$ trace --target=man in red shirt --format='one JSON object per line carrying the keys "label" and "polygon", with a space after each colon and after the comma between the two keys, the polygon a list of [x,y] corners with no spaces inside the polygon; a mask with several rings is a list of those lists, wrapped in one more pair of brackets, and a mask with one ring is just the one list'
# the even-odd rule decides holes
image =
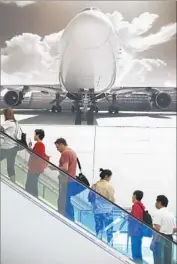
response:
{"label": "man in red shirt", "polygon": [[71,202],[71,196],[73,196],[75,191],[77,188],[79,184],[71,179],[76,177],[77,161],[77,156],[75,152],[70,148],[69,148],[65,139],[64,138],[60,138],[55,141],[55,144],[57,149],[61,154],[61,156],[59,162],[59,168],[62,170],[67,172],[70,176],[72,176],[70,177],[60,173],[59,178],[59,192],[58,207],[58,211],[64,215],[71,220],[74,221],[74,210],[73,206]]}
{"label": "man in red shirt", "polygon": [[[129,220],[129,235],[131,238],[131,242],[132,256],[134,261],[139,264],[143,263],[142,250],[142,226],[140,222],[135,219],[130,217]],[[135,190],[133,194],[132,199],[133,204],[131,212],[132,216],[142,221],[143,221],[143,217],[145,209],[145,207],[141,201],[143,197],[143,192],[139,190]]]}
{"label": "man in red shirt", "polygon": [[46,166],[46,162],[42,159],[39,157],[46,158],[45,150],[45,146],[43,142],[42,141],[45,136],[45,134],[43,130],[41,129],[36,129],[34,135],[34,139],[36,142],[33,148],[32,147],[32,142],[29,146],[29,149],[33,151],[35,153],[41,157],[36,156],[36,155],[31,153],[29,158],[28,169],[27,179],[25,189],[26,187],[26,191],[36,197],[38,197],[38,180],[41,173],[43,173]]}

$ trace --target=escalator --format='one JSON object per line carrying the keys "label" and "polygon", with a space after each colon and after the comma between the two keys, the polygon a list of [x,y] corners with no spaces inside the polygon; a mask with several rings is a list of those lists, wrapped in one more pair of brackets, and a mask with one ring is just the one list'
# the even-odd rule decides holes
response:
{"label": "escalator", "polygon": [[[80,264],[86,261],[99,264],[137,263],[132,260],[131,249],[131,241],[128,235],[128,221],[132,220],[143,228],[149,228],[132,216],[122,208],[105,200],[106,199],[97,194],[100,198],[100,203],[108,203],[112,206],[113,216],[113,220],[97,237],[95,231],[95,223],[91,205],[88,201],[88,194],[91,190],[60,170],[54,164],[50,164],[40,176],[38,184],[39,196],[36,198],[26,192],[25,187],[29,156],[31,155],[36,159],[42,160],[39,156],[26,149],[21,150],[21,146],[18,144],[19,149],[15,164],[15,168],[16,174],[15,183],[11,182],[7,176],[6,161],[0,161],[1,189],[1,264],[8,264],[16,263],[21,264],[25,263],[30,264],[66,264],[72,262]],[[64,198],[59,200],[61,210],[58,213],[58,203],[59,189],[58,185],[59,180],[73,182],[76,194],[71,196],[71,203],[74,209],[74,220],[70,219],[70,215],[66,211],[66,199]],[[149,264],[154,264],[153,257],[150,247],[152,238],[144,237],[142,247],[144,263]],[[176,255],[177,243],[170,242],[174,252],[173,257],[172,264],[177,264]],[[160,243],[169,243],[169,241],[153,230],[158,236]],[[111,243],[107,244],[107,232],[112,232],[112,239]],[[5,134],[0,132],[1,137],[6,139],[13,140]],[[1,139],[0,144],[1,147],[3,138]]]}

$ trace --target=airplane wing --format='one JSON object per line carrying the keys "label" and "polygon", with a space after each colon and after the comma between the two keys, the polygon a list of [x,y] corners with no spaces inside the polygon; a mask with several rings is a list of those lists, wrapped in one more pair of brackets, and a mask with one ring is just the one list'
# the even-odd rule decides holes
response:
{"label": "airplane wing", "polygon": [[[1,86],[1,97],[2,96],[5,103],[10,106],[15,106],[20,105],[23,101],[26,95],[32,92],[40,92],[43,94],[50,94],[55,93],[57,98],[50,103],[53,104],[57,102],[59,103],[65,99],[67,94],[60,84],[56,84],[58,85],[13,85]],[[2,91],[4,91],[5,94],[2,95]]]}
{"label": "airplane wing", "polygon": [[142,93],[140,94],[144,93],[146,94],[150,91],[151,91],[152,88],[148,87],[147,88],[145,87],[113,87],[110,92],[112,94],[114,93],[118,95],[121,94],[121,95],[132,94],[132,93],[137,94],[135,93],[139,94]]}
{"label": "airplane wing", "polygon": [[134,93],[135,95],[135,93],[139,94],[141,93],[150,94],[154,91],[165,92],[172,91],[172,90],[176,91],[177,88],[175,87],[115,87],[117,86],[113,87],[112,88],[110,92],[110,93],[121,94]]}
{"label": "airplane wing", "polygon": [[16,90],[19,91],[23,91],[25,93],[33,91],[39,91],[43,93],[47,93],[54,92],[54,93],[63,92],[65,91],[60,84],[56,85],[11,85],[1,86],[1,91],[5,89],[10,90],[8,91],[12,91]]}

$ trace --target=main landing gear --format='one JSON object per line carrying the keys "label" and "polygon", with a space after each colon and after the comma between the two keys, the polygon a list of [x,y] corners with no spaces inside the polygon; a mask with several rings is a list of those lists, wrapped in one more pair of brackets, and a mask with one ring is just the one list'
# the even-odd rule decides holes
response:
{"label": "main landing gear", "polygon": [[58,94],[57,92],[56,97],[51,103],[51,104],[55,103],[55,105],[52,105],[51,111],[54,113],[58,113],[62,112],[62,108],[60,104],[61,104],[61,102],[66,98],[62,96],[61,96],[59,92]]}
{"label": "main landing gear", "polygon": [[108,109],[108,113],[111,114],[117,114],[115,115],[119,114],[119,109],[117,101],[116,94],[113,94],[112,97],[112,102],[109,107]]}

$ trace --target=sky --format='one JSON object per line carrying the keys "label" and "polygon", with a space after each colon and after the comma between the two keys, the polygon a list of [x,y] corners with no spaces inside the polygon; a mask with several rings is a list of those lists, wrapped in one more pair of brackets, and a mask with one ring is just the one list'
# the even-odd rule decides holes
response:
{"label": "sky", "polygon": [[0,1],[0,37],[1,59],[1,84],[54,84],[58,83],[58,64],[59,56],[58,51],[59,43],[63,30],[66,26],[76,14],[86,7],[91,6],[98,7],[110,18],[116,29],[117,35],[123,50],[122,55],[123,73],[117,72],[117,76],[116,85],[125,86],[165,86],[176,87],[176,1],[109,1],[54,1]]}

